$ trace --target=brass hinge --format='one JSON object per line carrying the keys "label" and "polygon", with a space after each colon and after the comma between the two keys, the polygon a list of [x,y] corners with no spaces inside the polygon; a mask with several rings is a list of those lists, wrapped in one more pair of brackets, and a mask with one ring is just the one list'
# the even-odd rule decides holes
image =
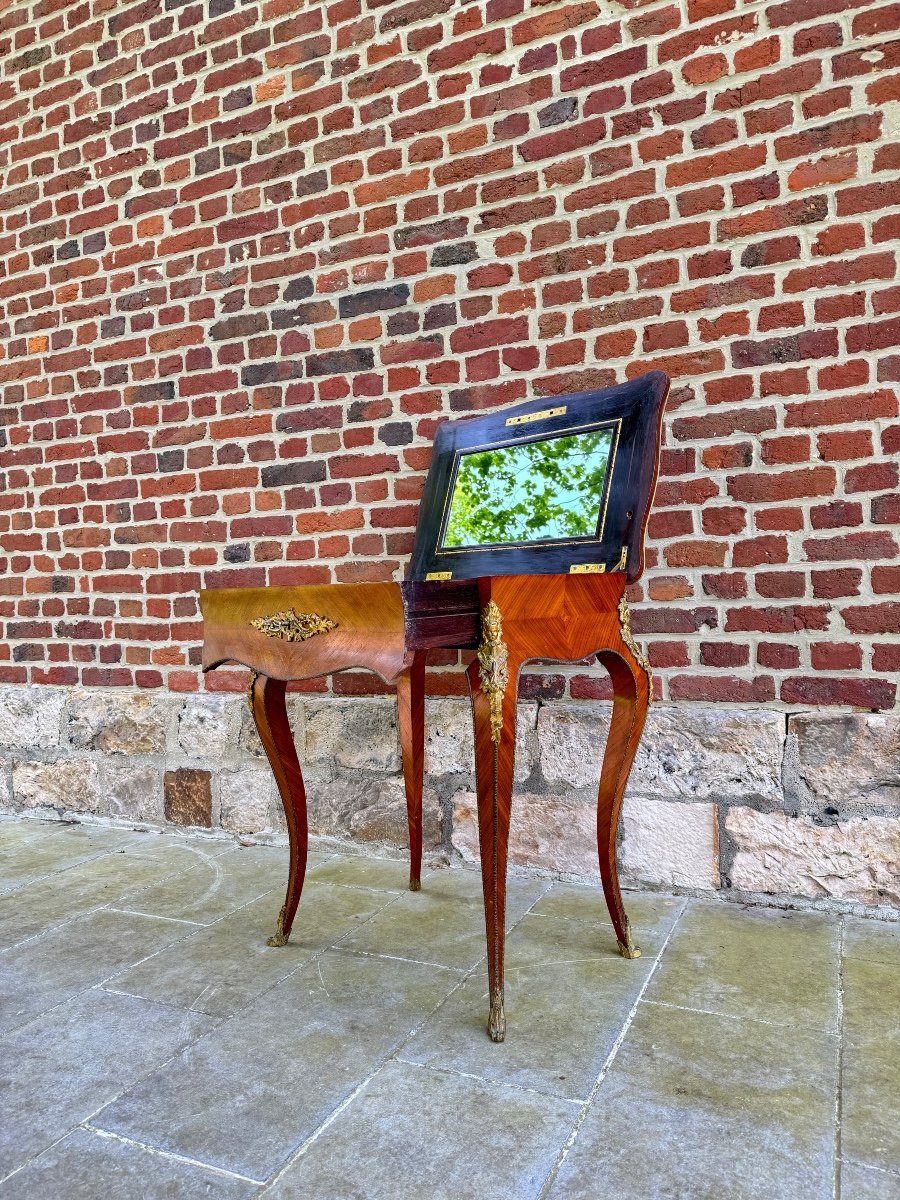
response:
{"label": "brass hinge", "polygon": [[515,426],[533,422],[566,414],[567,406],[561,406],[528,414],[507,418],[505,422],[505,426]]}

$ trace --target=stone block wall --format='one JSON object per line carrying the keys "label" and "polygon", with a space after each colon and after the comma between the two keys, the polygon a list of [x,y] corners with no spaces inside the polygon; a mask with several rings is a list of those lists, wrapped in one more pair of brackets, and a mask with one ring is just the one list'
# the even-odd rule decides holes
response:
{"label": "stone block wall", "polygon": [[[900,916],[900,717],[874,714],[788,714],[757,709],[655,706],[651,709],[623,808],[619,859],[626,884],[716,894],[732,899],[805,904]],[[234,696],[180,696],[101,691],[0,688],[0,809],[56,818],[64,815],[206,829],[264,841],[286,836],[280,802],[244,699]],[[399,851],[408,843],[394,701],[388,699],[293,696],[289,713],[305,772],[312,836],[377,852]],[[513,867],[596,881],[596,786],[609,706],[524,702],[520,705],[510,857]],[[425,851],[433,858],[473,864],[478,858],[471,725],[467,701],[437,698],[428,701],[424,830]]]}

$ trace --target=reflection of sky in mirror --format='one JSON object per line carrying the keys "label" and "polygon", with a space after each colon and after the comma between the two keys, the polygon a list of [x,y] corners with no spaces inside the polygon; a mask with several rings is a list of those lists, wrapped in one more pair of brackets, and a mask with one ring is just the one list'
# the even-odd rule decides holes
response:
{"label": "reflection of sky in mirror", "polygon": [[461,547],[593,536],[596,530],[612,438],[609,428],[464,454],[460,458],[442,547]]}

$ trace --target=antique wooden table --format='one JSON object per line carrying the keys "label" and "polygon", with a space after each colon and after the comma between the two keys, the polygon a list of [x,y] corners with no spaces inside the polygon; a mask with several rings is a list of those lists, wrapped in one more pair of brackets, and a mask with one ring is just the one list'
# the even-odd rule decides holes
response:
{"label": "antique wooden table", "polygon": [[561,576],[500,576],[441,587],[450,594],[435,620],[435,584],[397,584],[371,584],[206,591],[201,596],[205,628],[204,670],[232,660],[250,667],[249,704],[284,806],[289,834],[290,864],[287,892],[270,945],[286,944],[296,913],[305,876],[308,836],[305,787],[285,705],[286,683],[353,667],[369,668],[396,685],[410,845],[410,889],[420,888],[422,849],[422,793],[424,750],[424,670],[427,649],[450,646],[478,651],[468,670],[475,734],[477,793],[491,1001],[489,1028],[492,1038],[502,1041],[505,886],[513,781],[518,675],[527,661],[579,661],[596,654],[611,676],[614,692],[612,719],[600,776],[597,817],[598,854],[602,885],[622,955],[637,957],[620,894],[616,868],[616,832],[621,801],[651,697],[649,666],[631,637],[623,573]]}
{"label": "antique wooden table", "polygon": [[[421,868],[425,657],[435,647],[477,651],[467,671],[473,713],[478,811],[490,989],[489,1034],[497,1042],[505,1037],[503,998],[505,885],[512,796],[518,678],[527,661],[577,662],[595,655],[610,674],[614,694],[611,724],[600,773],[597,830],[600,876],[621,954],[637,958],[616,875],[616,833],[621,802],[652,694],[649,665],[632,638],[625,587],[642,572],[644,532],[657,472],[659,427],[669,381],[653,372],[618,388],[529,404],[440,427],[420,513],[410,578],[407,582],[203,591],[204,671],[231,660],[250,668],[249,703],[285,808],[290,844],[288,891],[270,945],[287,942],[300,898],[306,863],[308,830],[302,773],[286,713],[286,683],[356,667],[368,668],[396,686],[410,841],[410,888],[419,889]],[[505,513],[507,540],[486,544],[477,524],[499,520],[497,480],[514,493]],[[587,533],[581,529],[579,504],[589,507]],[[540,537],[528,538],[538,519]]]}

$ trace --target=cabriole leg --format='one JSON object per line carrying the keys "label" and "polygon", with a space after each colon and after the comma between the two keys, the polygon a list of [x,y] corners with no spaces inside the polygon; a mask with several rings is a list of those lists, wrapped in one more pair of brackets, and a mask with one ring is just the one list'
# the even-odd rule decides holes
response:
{"label": "cabriole leg", "polygon": [[477,660],[470,664],[467,673],[473,710],[480,847],[487,941],[490,1004],[488,1032],[493,1042],[503,1042],[506,1030],[504,1007],[505,892],[512,793],[516,722],[517,665],[508,666],[506,645],[503,639],[499,611],[492,601],[485,609],[482,619],[482,640]]}
{"label": "cabriole leg", "polygon": [[275,934],[266,941],[269,946],[282,946],[287,943],[302,890],[306,869],[308,846],[308,830],[306,800],[302,774],[286,709],[286,682],[254,674],[249,689],[249,700],[252,714],[282,799],[288,828],[290,852],[289,877],[285,901],[278,918]]}
{"label": "cabriole leg", "polygon": [[638,958],[641,951],[634,945],[628,920],[622,902],[617,872],[616,839],[620,811],[624,792],[645,721],[649,700],[648,678],[641,667],[625,658],[628,651],[623,647],[623,653],[605,651],[597,655],[610,673],[614,690],[613,712],[601,772],[598,796],[597,825],[599,863],[603,890],[618,942],[619,952],[626,958]]}
{"label": "cabriole leg", "polygon": [[422,805],[424,762],[424,710],[426,653],[422,651],[415,653],[412,663],[397,677],[398,718],[408,820],[410,855],[410,890],[418,891],[421,885],[422,841]]}

